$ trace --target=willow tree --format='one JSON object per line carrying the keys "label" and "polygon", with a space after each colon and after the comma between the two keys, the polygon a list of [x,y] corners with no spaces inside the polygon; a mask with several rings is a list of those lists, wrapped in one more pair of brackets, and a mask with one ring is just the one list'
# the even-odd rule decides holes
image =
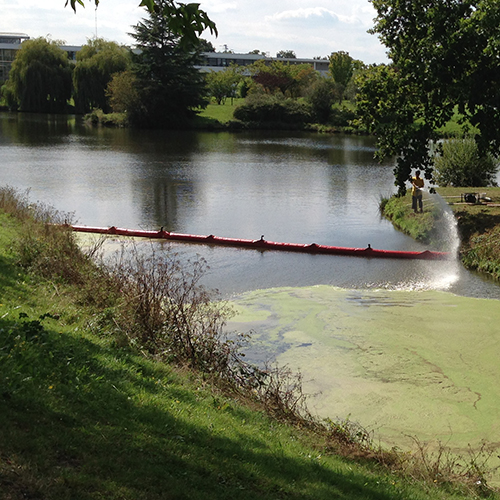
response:
{"label": "willow tree", "polygon": [[70,62],[67,53],[58,47],[58,41],[48,41],[44,37],[25,41],[17,52],[5,86],[5,94],[10,108],[17,108],[21,111],[55,113],[66,112],[67,103],[71,96],[72,87]]}
{"label": "willow tree", "polygon": [[[500,86],[500,30],[500,2],[496,0],[370,0],[377,12],[373,31],[388,49],[388,55],[393,62],[391,71],[374,72],[375,83],[365,79],[365,96],[372,99],[373,105],[366,103],[363,119],[381,141],[383,154],[397,155],[396,180],[400,193],[406,192],[404,184],[410,175],[411,168],[425,167],[428,179],[432,174],[432,161],[429,157],[429,145],[436,137],[437,131],[448,122],[457,110],[463,118],[461,122],[464,130],[472,133],[482,152],[500,153]],[[404,107],[400,112],[391,104],[377,108],[383,100],[394,100],[394,94]],[[391,114],[400,120],[391,126]],[[388,112],[384,116],[383,107]]]}
{"label": "willow tree", "polygon": [[128,49],[113,42],[99,38],[95,38],[88,41],[77,54],[76,59],[77,61],[73,73],[73,78],[75,105],[78,112],[86,113],[95,108],[99,108],[106,112],[110,110],[106,90],[113,74],[123,72],[130,66],[130,53]]}

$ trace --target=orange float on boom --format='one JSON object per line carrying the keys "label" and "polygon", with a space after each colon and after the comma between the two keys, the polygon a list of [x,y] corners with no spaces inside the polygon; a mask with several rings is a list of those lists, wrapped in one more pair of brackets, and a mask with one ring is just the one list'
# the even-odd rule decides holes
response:
{"label": "orange float on boom", "polygon": [[72,225],[73,231],[90,233],[159,239],[192,243],[198,243],[210,245],[229,246],[243,248],[251,248],[261,250],[269,250],[306,253],[381,258],[414,259],[427,260],[443,260],[450,259],[450,254],[446,252],[425,251],[421,252],[413,251],[397,251],[372,249],[370,245],[366,248],[355,248],[319,245],[315,243],[305,244],[287,243],[268,241],[262,237],[256,240],[229,238],[224,237],[186,234],[169,232],[164,230],[156,231],[137,230],[118,228],[114,226],[108,228]]}

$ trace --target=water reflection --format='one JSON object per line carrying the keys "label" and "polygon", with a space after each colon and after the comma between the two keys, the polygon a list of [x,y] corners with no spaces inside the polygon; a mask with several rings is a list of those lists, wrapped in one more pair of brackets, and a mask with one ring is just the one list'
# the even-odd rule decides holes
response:
{"label": "water reflection", "polygon": [[[374,138],[367,137],[279,132],[194,132],[142,131],[85,127],[80,119],[0,113],[0,183],[32,189],[32,198],[51,204],[63,211],[74,212],[79,224],[154,229],[164,228],[172,231],[254,239],[264,235],[267,240],[334,245],[402,250],[424,250],[423,246],[395,230],[391,223],[381,218],[378,212],[379,199],[394,192],[392,162],[379,164],[374,161]],[[327,284],[348,288],[375,287],[420,289],[431,286],[473,296],[499,297],[499,288],[460,268],[450,271],[444,263],[380,261],[327,256],[302,255],[174,245],[175,250],[188,257],[201,254],[212,267],[205,282],[227,294],[267,287]]]}

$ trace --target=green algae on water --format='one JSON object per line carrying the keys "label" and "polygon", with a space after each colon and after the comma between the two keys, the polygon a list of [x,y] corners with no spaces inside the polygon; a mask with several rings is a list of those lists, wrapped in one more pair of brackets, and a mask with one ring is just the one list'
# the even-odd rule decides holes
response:
{"label": "green algae on water", "polygon": [[500,367],[500,309],[498,300],[467,298],[444,292],[428,291],[347,290],[326,286],[287,288],[247,292],[235,301],[239,309],[233,324],[246,331],[252,330],[254,343],[261,350],[263,345],[279,364],[285,364],[303,373],[305,392],[316,396],[308,398],[310,410],[322,417],[353,419],[371,431],[386,445],[409,446],[414,435],[423,441],[440,441],[457,450],[479,445],[482,440],[495,444],[500,441],[500,422],[498,418]]}

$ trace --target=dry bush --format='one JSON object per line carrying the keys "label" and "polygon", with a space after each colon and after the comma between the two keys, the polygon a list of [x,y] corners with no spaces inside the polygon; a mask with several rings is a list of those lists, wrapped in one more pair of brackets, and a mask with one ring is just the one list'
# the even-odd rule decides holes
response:
{"label": "dry bush", "polygon": [[22,222],[22,231],[14,249],[17,255],[17,263],[22,267],[37,275],[54,282],[78,285],[77,291],[80,302],[86,305],[105,307],[115,300],[118,290],[112,278],[104,269],[97,266],[95,259],[104,240],[98,241],[84,253],[79,246],[69,225],[73,218],[73,214],[60,212],[49,205],[40,202],[32,203],[29,198],[29,190],[20,191],[8,186],[0,189],[0,209]]}
{"label": "dry bush", "polygon": [[0,207],[4,212],[12,215],[20,220],[25,220],[30,217],[31,212],[29,202],[29,190],[21,192],[14,188],[9,186],[0,188]]}
{"label": "dry bush", "polygon": [[186,363],[196,369],[222,377],[229,377],[237,362],[244,337],[235,335],[232,339],[224,332],[223,328],[232,311],[226,302],[220,300],[216,292],[205,288],[200,282],[207,268],[206,262],[202,259],[182,262],[178,254],[171,252],[159,252],[155,246],[149,247],[146,253],[140,251],[136,245],[123,248],[121,253],[111,262],[107,264],[110,274],[118,281],[122,298],[122,302],[115,319],[116,323],[133,345],[164,360],[172,360],[180,364]]}
{"label": "dry bush", "polygon": [[458,454],[441,442],[431,444],[421,442],[416,436],[410,436],[415,446],[415,452],[401,453],[397,454],[398,462],[393,466],[405,476],[415,480],[422,481],[438,485],[451,484],[460,484],[466,487],[472,495],[485,497],[490,495],[492,491],[487,482],[487,478],[500,468],[499,466],[493,466],[491,460],[498,452],[496,447],[483,442],[478,449],[472,449],[470,444],[466,454]]}
{"label": "dry bush", "polygon": [[262,404],[267,413],[277,420],[289,422],[302,426],[309,426],[313,419],[307,407],[307,397],[303,390],[301,373],[294,372],[287,366],[283,366],[273,365],[261,370],[254,372],[255,388],[255,393],[260,404]]}

